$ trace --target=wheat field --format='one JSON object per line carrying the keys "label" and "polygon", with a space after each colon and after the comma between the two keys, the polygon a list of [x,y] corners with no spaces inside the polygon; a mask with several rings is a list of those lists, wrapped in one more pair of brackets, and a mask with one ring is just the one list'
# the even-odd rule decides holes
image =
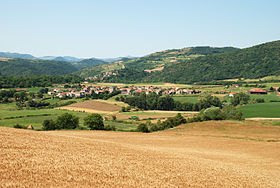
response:
{"label": "wheat field", "polygon": [[[219,136],[227,133],[218,125],[212,123],[209,129],[199,128],[195,125],[190,128],[179,127],[178,129],[146,134],[142,133],[116,132],[92,131],[54,131],[42,132],[0,127],[0,187],[280,187],[280,142],[274,142],[243,139],[230,139],[223,137],[215,137],[211,127],[216,126],[215,130],[219,131]],[[271,136],[275,139],[279,139],[279,127],[275,127]],[[240,131],[236,131],[235,135],[241,135]],[[256,133],[246,136],[257,136]],[[207,124],[199,124],[200,128]],[[236,125],[231,125],[231,130]],[[267,131],[265,137],[269,136]],[[203,135],[208,133],[210,136]]]}

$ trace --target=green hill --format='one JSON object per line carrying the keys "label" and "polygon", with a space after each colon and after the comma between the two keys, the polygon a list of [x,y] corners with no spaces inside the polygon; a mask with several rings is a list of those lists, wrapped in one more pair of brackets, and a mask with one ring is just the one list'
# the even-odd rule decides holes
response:
{"label": "green hill", "polygon": [[[138,59],[139,64],[135,66],[127,66],[127,68],[119,71],[117,76],[111,76],[104,79],[107,82],[124,82],[128,80],[132,82],[160,82],[183,83],[206,82],[216,80],[222,80],[232,78],[259,78],[272,75],[280,75],[280,40],[259,45],[244,49],[232,50],[226,51],[226,53],[209,53],[209,55],[199,55],[199,57],[193,58],[189,58],[184,54],[182,59],[180,53],[176,52],[176,59],[178,63],[166,63],[163,70],[153,72],[148,74],[144,72],[141,64],[146,68],[150,61],[140,62]],[[163,59],[162,55],[166,56],[167,54],[156,53],[159,59]],[[128,79],[131,74],[133,74],[133,79]],[[168,54],[173,53],[170,50]],[[154,57],[152,53],[150,57]],[[185,54],[190,53],[190,50]]]}
{"label": "green hill", "polygon": [[159,52],[154,53],[143,57],[134,59],[124,58],[118,61],[104,65],[93,67],[83,69],[77,72],[77,74],[83,77],[87,77],[92,76],[101,75],[107,72],[121,71],[122,72],[129,72],[129,69],[139,72],[143,71],[148,72],[158,71],[162,69],[171,65],[176,64],[182,63],[188,60],[194,59],[203,56],[211,54],[230,52],[237,50],[237,48],[230,47],[220,48],[214,48],[206,46],[204,47],[197,47],[178,49],[167,50]]}
{"label": "green hill", "polygon": [[85,59],[81,61],[75,62],[70,63],[75,66],[78,69],[80,69],[89,67],[101,65],[109,63],[95,58],[91,58],[89,59]]}
{"label": "green hill", "polygon": [[72,73],[78,70],[78,69],[71,64],[71,63],[59,61],[41,60],[24,59],[18,58],[0,58],[0,74],[3,75],[13,75],[17,76],[28,75],[64,75]]}

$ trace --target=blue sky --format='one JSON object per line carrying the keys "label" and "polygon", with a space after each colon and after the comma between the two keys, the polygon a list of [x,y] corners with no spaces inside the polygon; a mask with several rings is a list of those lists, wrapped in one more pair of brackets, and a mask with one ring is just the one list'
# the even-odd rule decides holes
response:
{"label": "blue sky", "polygon": [[27,53],[37,56],[53,55],[58,56],[68,55],[79,57],[103,57],[134,56],[142,56],[157,51],[168,49],[203,45],[216,46],[231,46],[243,48],[270,41],[279,40],[280,32],[280,0],[274,0],[23,0],[0,0],[0,24],[0,51]]}

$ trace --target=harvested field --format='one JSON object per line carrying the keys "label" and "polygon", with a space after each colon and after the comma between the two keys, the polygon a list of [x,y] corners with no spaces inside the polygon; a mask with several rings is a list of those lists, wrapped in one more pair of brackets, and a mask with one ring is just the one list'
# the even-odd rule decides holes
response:
{"label": "harvested field", "polygon": [[[253,129],[253,124],[230,122],[209,122],[209,128],[207,122],[189,125],[170,130],[148,134],[140,133],[92,131],[58,131],[40,132],[0,127],[0,186],[5,187],[15,187],[19,186],[30,187],[280,187],[280,142],[274,142],[214,137],[215,133],[230,136],[242,134],[249,130],[256,131],[249,137],[258,136],[264,138],[272,137],[278,140],[280,127],[275,127],[259,124]],[[212,137],[202,136],[209,133]],[[261,134],[262,130],[265,130],[265,134]],[[235,132],[230,134],[229,130]],[[240,130],[242,126],[246,128]]]}
{"label": "harvested field", "polygon": [[56,108],[58,109],[62,109],[74,111],[82,111],[90,113],[117,113],[120,109],[121,111],[121,107],[114,104],[111,104],[94,100],[88,100],[90,101],[85,101],[80,103],[70,104],[72,105]]}

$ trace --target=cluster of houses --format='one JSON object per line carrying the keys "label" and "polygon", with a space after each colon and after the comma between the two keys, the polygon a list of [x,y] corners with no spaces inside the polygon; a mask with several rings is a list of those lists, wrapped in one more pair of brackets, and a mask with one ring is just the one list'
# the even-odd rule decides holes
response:
{"label": "cluster of houses", "polygon": [[164,87],[146,86],[132,86],[128,87],[124,87],[118,88],[121,92],[121,94],[128,95],[133,95],[133,93],[142,93],[142,92],[146,94],[153,93],[159,94],[160,93],[164,95],[179,94],[200,94],[201,92],[200,90],[194,89],[189,89],[177,87]]}
{"label": "cluster of houses", "polygon": [[97,94],[107,92],[107,93],[111,93],[115,91],[119,91],[124,95],[132,95],[135,93],[143,93],[147,94],[152,93],[154,92],[158,94],[160,93],[164,95],[173,94],[200,94],[201,92],[200,90],[194,89],[188,89],[176,87],[164,87],[144,86],[138,86],[120,87],[116,87],[110,86],[112,87],[106,86],[91,86],[83,85],[81,89],[72,88],[66,89],[52,89],[54,90],[48,92],[49,95],[55,96],[61,98],[77,98],[84,97],[88,95],[92,95],[93,93]]}

